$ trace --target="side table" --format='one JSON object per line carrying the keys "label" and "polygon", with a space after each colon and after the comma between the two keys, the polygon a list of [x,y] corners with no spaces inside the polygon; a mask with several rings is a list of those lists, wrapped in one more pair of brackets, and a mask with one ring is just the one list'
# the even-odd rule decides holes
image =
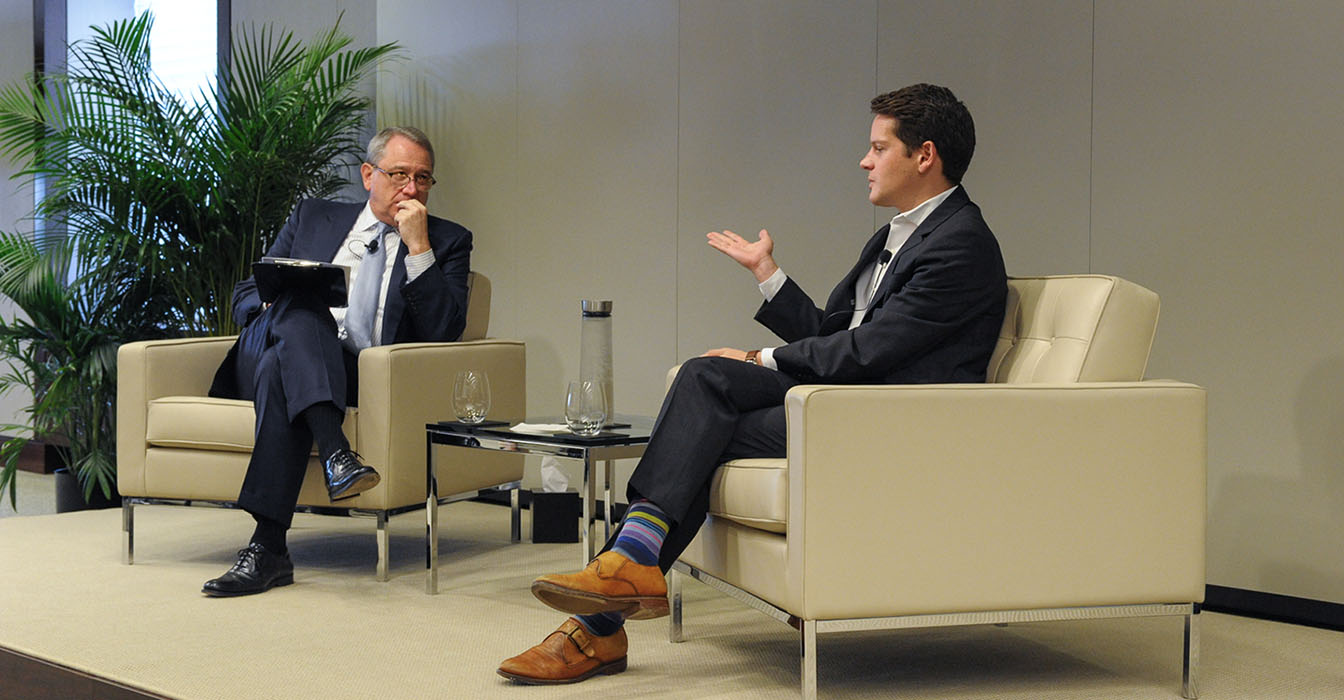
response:
{"label": "side table", "polygon": [[[598,544],[591,531],[596,520],[595,505],[597,482],[594,473],[595,463],[602,462],[603,469],[605,540],[610,537],[614,510],[612,487],[615,460],[641,457],[653,428],[653,417],[618,414],[611,429],[588,438],[566,432],[539,434],[512,431],[507,424],[488,422],[476,425],[452,422],[430,423],[426,425],[426,560],[427,568],[426,593],[437,594],[438,542],[438,502],[433,445],[438,445],[550,456],[579,460],[583,463],[581,492],[583,507],[580,531],[581,569],[595,556]],[[531,424],[563,424],[563,418],[530,418],[523,422]],[[518,540],[517,523],[515,519],[514,541]],[[512,496],[516,508],[517,491]]]}

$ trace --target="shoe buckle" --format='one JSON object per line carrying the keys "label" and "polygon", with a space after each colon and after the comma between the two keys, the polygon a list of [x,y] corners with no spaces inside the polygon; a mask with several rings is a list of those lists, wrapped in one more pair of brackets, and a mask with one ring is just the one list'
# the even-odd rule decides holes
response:
{"label": "shoe buckle", "polygon": [[565,633],[566,635],[584,655],[591,658],[595,656],[591,643],[591,637],[580,624],[575,624],[572,629]]}

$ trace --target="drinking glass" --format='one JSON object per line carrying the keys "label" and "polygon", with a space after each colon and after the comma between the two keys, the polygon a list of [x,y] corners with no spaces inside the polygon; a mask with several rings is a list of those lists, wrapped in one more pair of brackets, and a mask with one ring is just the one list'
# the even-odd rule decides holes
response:
{"label": "drinking glass", "polygon": [[452,398],[455,414],[462,423],[474,424],[482,422],[490,409],[491,401],[488,378],[485,371],[470,369],[458,372],[455,379]]}
{"label": "drinking glass", "polygon": [[605,403],[605,394],[600,383],[593,381],[576,381],[569,384],[566,401],[565,414],[566,422],[572,433],[583,436],[593,436],[601,431],[607,417],[607,411]]}

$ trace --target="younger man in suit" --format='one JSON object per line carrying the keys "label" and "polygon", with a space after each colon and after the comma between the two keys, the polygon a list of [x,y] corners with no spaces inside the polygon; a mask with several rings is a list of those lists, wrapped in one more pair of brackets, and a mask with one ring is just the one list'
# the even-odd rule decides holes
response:
{"label": "younger man in suit", "polygon": [[232,569],[204,584],[203,593],[216,597],[256,594],[294,581],[285,540],[313,444],[323,465],[329,496],[333,502],[354,496],[378,484],[380,476],[351,450],[341,428],[346,407],[357,402],[357,354],[366,347],[396,342],[457,340],[465,326],[471,233],[456,223],[428,215],[425,203],[435,180],[433,146],[420,130],[408,127],[390,127],[379,132],[370,142],[360,177],[370,196],[365,204],[307,200],[299,203],[266,255],[326,261],[351,267],[348,308],[327,308],[313,293],[286,292],[269,305],[262,303],[252,277],[234,287],[233,313],[244,329],[214,378],[210,396],[253,400],[256,408],[255,444],[238,502],[257,521],[254,534]]}
{"label": "younger man in suit", "polygon": [[574,615],[538,645],[502,663],[498,674],[524,684],[569,683],[626,669],[625,620],[657,618],[668,613],[664,574],[693,538],[707,514],[711,476],[721,462],[739,457],[785,457],[784,393],[800,383],[922,383],[983,381],[1006,306],[1006,274],[997,241],[960,184],[975,148],[974,124],[965,106],[946,88],[920,83],[873,98],[870,149],[859,164],[867,172],[870,202],[900,212],[868,241],[851,271],[836,287],[822,310],[776,266],[772,256],[773,242],[766,230],[752,243],[729,231],[708,233],[708,243],[753,273],[766,300],[755,317],[786,342],[778,347],[747,351],[720,347],[684,364],[667,394],[647,448],[629,482],[627,515],[605,550],[580,573],[541,576],[532,585],[533,594],[549,606]]}

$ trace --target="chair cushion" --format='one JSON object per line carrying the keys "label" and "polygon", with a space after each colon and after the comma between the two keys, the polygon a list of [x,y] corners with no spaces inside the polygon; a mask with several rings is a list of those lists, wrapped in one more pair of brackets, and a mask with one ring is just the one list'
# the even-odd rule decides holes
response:
{"label": "chair cushion", "polygon": [[716,472],[711,483],[709,513],[756,529],[778,533],[786,533],[787,526],[788,494],[787,459],[754,458],[733,460],[722,464]]}
{"label": "chair cushion", "polygon": [[1120,278],[1098,275],[1069,275],[1010,279],[1004,322],[988,368],[988,381],[998,383],[1135,381],[1142,379],[1158,318],[1159,302],[1156,293]]}
{"label": "chair cushion", "polygon": [[[149,446],[250,453],[254,445],[255,417],[253,402],[195,396],[169,396],[149,401],[147,411],[146,439]],[[353,449],[358,449],[354,441],[357,410],[348,410],[343,428]]]}

